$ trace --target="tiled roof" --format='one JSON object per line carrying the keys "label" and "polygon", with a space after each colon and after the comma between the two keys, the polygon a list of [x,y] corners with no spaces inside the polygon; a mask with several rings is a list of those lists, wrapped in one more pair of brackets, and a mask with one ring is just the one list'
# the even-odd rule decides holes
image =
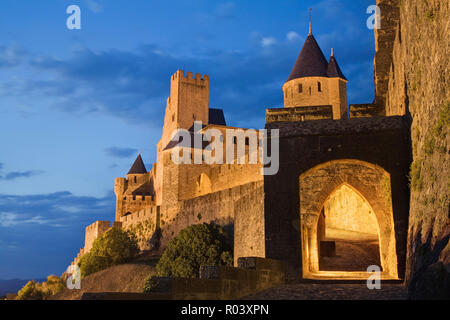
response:
{"label": "tiled roof", "polygon": [[299,78],[306,77],[311,77],[316,76],[327,77],[327,73],[328,63],[323,53],[315,39],[313,35],[309,34],[304,44],[293,68],[289,76],[288,81]]}
{"label": "tiled roof", "polygon": [[129,171],[128,174],[143,174],[147,173],[147,171],[144,164],[140,154],[139,154],[136,159]]}
{"label": "tiled roof", "polygon": [[328,65],[327,73],[328,77],[339,77],[343,79],[347,80],[343,74],[338,64],[336,59],[335,59],[334,55],[331,55]]}

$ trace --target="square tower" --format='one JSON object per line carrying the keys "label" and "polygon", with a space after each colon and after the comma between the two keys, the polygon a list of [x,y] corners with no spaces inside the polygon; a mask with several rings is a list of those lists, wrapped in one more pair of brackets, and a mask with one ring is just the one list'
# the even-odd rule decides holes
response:
{"label": "square tower", "polygon": [[194,77],[192,72],[189,72],[185,75],[183,70],[179,70],[171,76],[170,97],[167,99],[162,140],[164,147],[169,141],[174,130],[179,128],[188,129],[193,125],[194,121],[201,121],[204,125],[208,124],[209,108],[209,77],[206,75],[202,76],[197,72]]}

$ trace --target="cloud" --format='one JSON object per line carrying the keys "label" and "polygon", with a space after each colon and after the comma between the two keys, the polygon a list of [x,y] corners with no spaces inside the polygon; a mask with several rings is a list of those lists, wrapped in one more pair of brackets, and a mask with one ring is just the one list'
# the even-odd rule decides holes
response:
{"label": "cloud", "polygon": [[290,41],[298,41],[302,38],[301,37],[298,33],[294,31],[291,31],[286,34],[286,37],[289,42]]}
{"label": "cloud", "polygon": [[231,2],[225,2],[227,3],[223,3],[219,4],[215,12],[218,17],[226,19],[234,19],[235,17],[234,12],[235,4]]}
{"label": "cloud", "polygon": [[263,37],[261,41],[261,45],[264,47],[268,47],[273,45],[278,41],[275,38],[271,37]]}
{"label": "cloud", "polygon": [[103,197],[78,196],[66,191],[62,191],[48,194],[26,195],[0,194],[0,274],[3,278],[26,277],[41,277],[51,274],[60,274],[65,270],[84,244],[84,228],[97,220],[114,221],[115,203],[115,197],[112,190]]}
{"label": "cloud", "polygon": [[89,221],[101,219],[106,213],[110,214],[114,212],[114,197],[112,193],[103,198],[99,198],[83,196],[76,196],[67,191],[62,191],[49,194],[27,195],[16,195],[0,194],[0,226],[5,227],[9,227],[24,224],[31,224],[40,225],[45,224],[51,226],[62,226],[69,227],[74,223],[86,223]]}
{"label": "cloud", "polygon": [[15,67],[19,65],[23,62],[26,57],[26,51],[20,48],[14,47],[12,47],[0,46],[0,67]]}
{"label": "cloud", "polygon": [[20,219],[20,218],[19,214],[8,212],[0,212],[0,226],[4,227],[8,227],[17,225],[22,224],[39,224],[37,225],[46,224],[52,221],[47,220],[41,216],[34,216],[27,219]]}
{"label": "cloud", "polygon": [[88,7],[91,11],[95,13],[99,13],[103,11],[103,7],[98,1],[90,0],[85,0],[86,3]]}
{"label": "cloud", "polygon": [[128,158],[132,156],[137,154],[138,150],[133,148],[114,147],[110,147],[105,149],[106,154],[107,154],[110,156],[118,158]]}
{"label": "cloud", "polygon": [[[28,178],[45,173],[41,170],[31,170],[29,171],[21,171],[23,172],[15,171],[6,173],[4,176],[0,176],[0,180],[9,180],[7,181],[14,180],[20,178]],[[1,165],[0,168],[1,170]]]}
{"label": "cloud", "polygon": [[[282,106],[283,100],[281,87],[288,75],[298,55],[303,38],[291,30],[283,40],[253,32],[250,36],[250,46],[244,50],[219,50],[206,47],[201,49],[201,54],[187,51],[172,53],[168,49],[152,44],[143,45],[131,51],[113,49],[96,51],[85,48],[76,50],[68,58],[60,58],[46,55],[36,56],[28,62],[38,76],[32,79],[11,79],[0,82],[0,95],[29,100],[30,108],[37,111],[39,107],[34,108],[33,102],[45,100],[52,109],[74,114],[78,116],[91,116],[96,113],[114,116],[122,119],[130,123],[158,127],[162,125],[166,99],[170,93],[170,76],[178,69],[210,75],[210,106],[223,108],[229,124],[236,125],[244,119],[256,119],[244,126],[263,126],[265,108]],[[373,96],[373,88],[370,83],[373,78],[373,68],[366,68],[366,62],[373,62],[373,53],[370,44],[374,40],[350,27],[336,26],[336,30],[329,33],[322,33],[316,37],[326,56],[330,47],[334,47],[335,54],[344,73],[351,83],[362,77],[369,79],[367,87],[353,94],[349,84],[349,97]],[[358,103],[366,101],[349,101],[349,103]]]}

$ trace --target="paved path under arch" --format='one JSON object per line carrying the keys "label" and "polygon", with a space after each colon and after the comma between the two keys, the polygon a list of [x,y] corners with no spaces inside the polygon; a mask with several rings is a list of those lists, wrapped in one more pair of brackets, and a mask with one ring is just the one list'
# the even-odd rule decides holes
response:
{"label": "paved path under arch", "polygon": [[245,300],[406,300],[406,288],[401,284],[381,283],[381,290],[369,290],[365,284],[357,284],[305,283],[296,283],[292,284],[286,284],[271,288],[243,298]]}

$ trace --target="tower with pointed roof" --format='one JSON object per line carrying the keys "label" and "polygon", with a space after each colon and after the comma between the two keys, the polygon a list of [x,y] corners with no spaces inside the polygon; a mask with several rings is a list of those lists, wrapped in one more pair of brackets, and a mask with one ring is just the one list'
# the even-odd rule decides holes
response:
{"label": "tower with pointed roof", "polygon": [[312,32],[310,23],[309,33],[297,59],[287,80],[282,87],[284,95],[284,108],[301,107],[311,107],[315,106],[320,107],[331,106],[332,110],[332,118],[337,120],[346,117],[347,107],[347,92],[346,85],[348,81],[343,74],[332,51],[329,61],[327,61]]}
{"label": "tower with pointed roof", "polygon": [[154,204],[155,202],[154,177],[152,171],[148,172],[145,166],[140,152],[127,174],[125,178],[116,178],[114,189],[116,196],[116,222],[123,216]]}

